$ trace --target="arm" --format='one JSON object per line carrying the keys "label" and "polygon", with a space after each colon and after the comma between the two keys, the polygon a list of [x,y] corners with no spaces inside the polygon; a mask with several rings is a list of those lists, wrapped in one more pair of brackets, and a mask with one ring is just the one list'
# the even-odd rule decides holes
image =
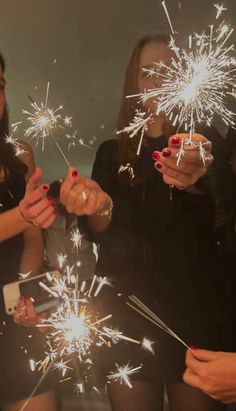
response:
{"label": "arm", "polygon": [[187,350],[186,361],[187,368],[183,376],[185,383],[200,389],[213,398],[226,403],[234,403],[236,400],[236,353],[215,352],[211,351],[197,349]]}
{"label": "arm", "polygon": [[[44,249],[42,232],[40,228],[30,224],[24,231],[24,250],[21,259],[19,270],[22,273],[32,272],[31,276],[39,274],[43,261]],[[21,159],[28,167],[28,171],[26,177],[26,183],[31,178],[35,170],[35,166],[33,154],[31,147],[27,144],[22,142],[21,144],[24,145],[25,152]]]}

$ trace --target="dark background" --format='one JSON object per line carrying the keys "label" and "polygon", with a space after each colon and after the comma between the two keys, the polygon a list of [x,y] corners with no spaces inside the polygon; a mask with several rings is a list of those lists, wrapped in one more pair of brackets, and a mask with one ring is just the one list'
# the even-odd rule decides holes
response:
{"label": "dark background", "polygon": [[[80,145],[67,155],[71,163],[78,167],[82,173],[89,175],[96,149],[100,142],[113,136],[122,90],[125,67],[134,44],[145,34],[162,32],[169,33],[169,26],[160,0],[39,0],[6,0],[1,2],[0,25],[0,49],[7,60],[7,92],[12,122],[22,119],[22,108],[30,108],[27,94],[31,93],[38,102],[44,99],[47,81],[51,82],[50,106],[56,107],[63,103],[65,113],[73,116],[73,125],[78,131],[78,135],[88,143],[92,139],[96,138],[92,151]],[[190,32],[202,30],[215,21],[216,10],[213,5],[217,0],[165,0],[175,28],[186,41]],[[44,168],[46,178],[51,180],[65,175],[66,166],[52,142],[48,141],[45,153],[39,147],[34,149],[34,142],[31,142],[38,164]],[[236,0],[225,0],[223,5],[229,9],[223,16],[233,25],[236,21]],[[62,138],[60,144],[66,152],[67,146]],[[22,138],[20,131],[16,137]]]}

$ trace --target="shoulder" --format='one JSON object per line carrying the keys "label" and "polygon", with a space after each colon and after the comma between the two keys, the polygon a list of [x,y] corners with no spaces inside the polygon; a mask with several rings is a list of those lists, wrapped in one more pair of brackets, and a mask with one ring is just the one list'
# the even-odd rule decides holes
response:
{"label": "shoulder", "polygon": [[26,165],[28,169],[26,177],[26,180],[28,180],[34,172],[35,166],[33,151],[30,145],[24,141],[18,141],[21,152],[18,156],[19,159]]}

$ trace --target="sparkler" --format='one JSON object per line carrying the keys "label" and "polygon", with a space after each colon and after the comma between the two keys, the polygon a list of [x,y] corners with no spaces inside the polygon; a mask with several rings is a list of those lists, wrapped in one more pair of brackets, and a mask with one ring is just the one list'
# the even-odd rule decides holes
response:
{"label": "sparkler", "polygon": [[13,137],[13,133],[12,135],[6,135],[5,138],[5,143],[7,144],[11,144],[14,148],[15,152],[15,156],[17,157],[23,154],[27,153],[27,152],[24,148],[23,144],[20,143],[17,139]]}
{"label": "sparkler", "polygon": [[[234,50],[234,45],[229,43],[230,38],[234,30],[230,25],[223,22],[217,26],[212,25],[205,31],[199,34],[195,33],[189,37],[189,50],[181,49],[177,48],[173,36],[171,39],[170,48],[174,51],[175,55],[169,65],[162,61],[153,63],[153,69],[143,69],[149,77],[157,77],[163,81],[158,88],[149,89],[142,93],[127,97],[138,97],[144,105],[150,99],[156,103],[156,116],[163,112],[174,126],[178,126],[178,131],[183,127],[189,134],[189,138],[185,139],[181,148],[182,152],[178,155],[177,160],[179,162],[185,151],[185,145],[190,145],[199,148],[200,157],[204,160],[204,154],[203,146],[195,142],[193,137],[197,125],[201,124],[210,126],[215,115],[219,115],[224,123],[228,126],[235,126],[235,114],[227,106],[226,97],[234,94],[236,82],[236,68],[235,59],[232,54]],[[174,29],[164,0],[162,3],[169,23],[172,34],[174,34]],[[221,16],[222,12],[226,10],[223,5],[215,4],[217,11],[216,19]],[[122,131],[129,133],[129,126]]]}
{"label": "sparkler", "polygon": [[129,297],[129,298],[132,303],[132,304],[128,302],[127,305],[154,324],[177,340],[187,348],[189,349],[189,347],[174,331],[170,328],[154,313],[140,300],[135,296],[133,295]]}

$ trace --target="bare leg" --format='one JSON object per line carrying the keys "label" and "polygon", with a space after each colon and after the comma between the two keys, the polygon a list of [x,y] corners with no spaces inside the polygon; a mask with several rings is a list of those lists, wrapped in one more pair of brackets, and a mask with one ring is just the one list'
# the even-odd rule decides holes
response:
{"label": "bare leg", "polygon": [[163,411],[163,386],[160,384],[156,384],[140,381],[132,381],[132,389],[124,385],[117,383],[112,383],[107,385],[110,402],[112,410],[113,411]]}
{"label": "bare leg", "polygon": [[[35,396],[31,399],[30,400],[24,409],[24,411],[57,411],[55,396],[53,391],[48,391],[48,392]],[[23,407],[27,400],[28,399],[24,399],[19,401],[7,404],[2,405],[2,411],[20,411]]]}
{"label": "bare leg", "polygon": [[199,390],[195,388],[191,387],[186,384],[182,383],[172,383],[166,385],[168,399],[169,403],[169,411],[227,411],[227,406],[215,400],[203,393]]}

